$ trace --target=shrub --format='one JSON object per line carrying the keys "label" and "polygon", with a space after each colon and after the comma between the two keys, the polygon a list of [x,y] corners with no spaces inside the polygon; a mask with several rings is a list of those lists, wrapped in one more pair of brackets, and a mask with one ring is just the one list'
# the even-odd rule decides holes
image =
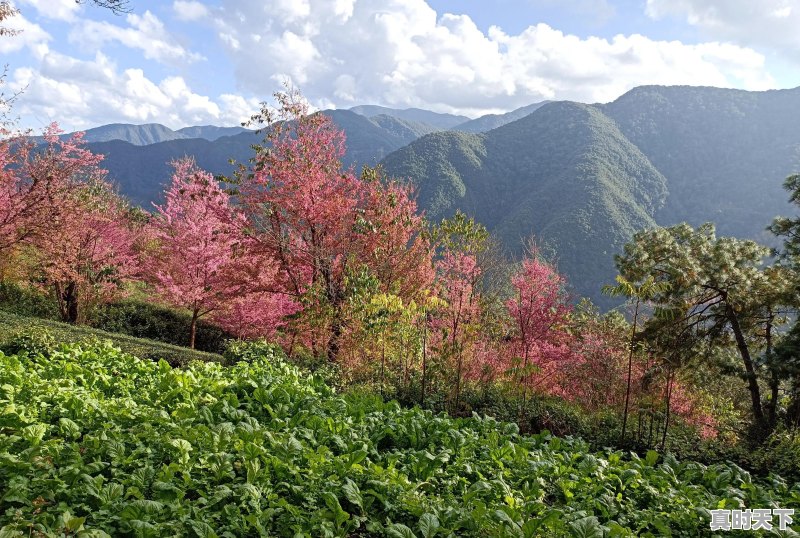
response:
{"label": "shrub", "polygon": [[238,362],[246,362],[251,363],[262,358],[269,360],[277,359],[284,360],[286,359],[284,352],[277,344],[270,343],[264,340],[245,341],[243,340],[229,340],[222,354],[228,364],[232,364]]}
{"label": "shrub", "polygon": [[8,355],[14,355],[23,352],[32,355],[37,355],[48,356],[56,349],[56,341],[47,329],[35,328],[20,331],[14,334],[4,342],[0,343],[0,351]]}
{"label": "shrub", "polygon": [[[181,346],[189,346],[189,337],[190,317],[188,313],[181,312],[162,306],[136,301],[122,301],[97,308],[90,323],[95,327],[106,331],[123,333],[139,338],[144,338]],[[197,326],[195,346],[196,350],[222,354],[226,348],[226,341],[233,336],[211,323],[200,321]]]}
{"label": "shrub", "polygon": [[800,432],[781,429],[772,433],[765,443],[756,449],[752,455],[753,466],[760,474],[770,472],[777,473],[791,483],[800,483]]}
{"label": "shrub", "polygon": [[16,315],[49,319],[59,319],[58,309],[54,299],[34,289],[22,287],[12,282],[0,282],[0,309]]}

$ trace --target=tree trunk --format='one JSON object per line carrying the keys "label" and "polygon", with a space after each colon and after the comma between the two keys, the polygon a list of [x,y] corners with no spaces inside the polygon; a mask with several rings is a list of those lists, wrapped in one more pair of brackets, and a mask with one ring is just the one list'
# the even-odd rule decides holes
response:
{"label": "tree trunk", "polygon": [[629,349],[627,382],[623,415],[623,421],[620,439],[620,444],[623,444],[626,434],[626,430],[629,411],[629,402],[631,390],[632,378],[632,363],[634,351],[634,346],[638,317],[638,313],[640,301],[637,296]]}
{"label": "tree trunk", "polygon": [[331,331],[331,335],[327,343],[325,352],[328,361],[332,363],[336,362],[339,354],[341,337],[343,333],[342,307],[342,303],[344,299],[344,293],[339,282],[334,281],[331,268],[326,265],[320,271],[325,287],[326,298],[330,305],[332,310],[332,317],[330,327]]}
{"label": "tree trunk", "polygon": [[422,352],[422,368],[421,391],[420,407],[424,407],[426,390],[427,372],[427,337],[428,315],[426,311],[423,315],[423,319]]}
{"label": "tree trunk", "polygon": [[664,429],[662,437],[661,450],[664,451],[666,447],[666,439],[670,421],[671,405],[671,399],[674,382],[674,371],[671,369],[668,370],[667,379],[666,404]]}
{"label": "tree trunk", "polygon": [[54,287],[59,307],[59,311],[62,321],[67,323],[76,324],[78,320],[79,312],[79,308],[77,292],[77,286],[75,282],[70,282],[63,288],[60,283],[55,283]]}
{"label": "tree trunk", "polygon": [[777,419],[777,402],[779,395],[779,389],[780,381],[777,369],[774,360],[772,346],[772,325],[774,317],[771,312],[767,319],[765,330],[767,364],[769,365],[771,374],[769,379],[770,399],[766,407],[768,427],[770,430],[774,429]]}
{"label": "tree trunk", "polygon": [[381,358],[380,381],[380,393],[383,398],[384,396],[384,391],[385,369],[385,341],[382,336],[381,354]]}
{"label": "tree trunk", "polygon": [[190,327],[190,340],[189,345],[190,349],[194,349],[195,347],[197,321],[199,317],[199,309],[195,308],[192,313],[192,317]]}
{"label": "tree trunk", "polygon": [[[342,332],[342,327],[338,312],[334,311],[334,318],[331,323],[331,334],[326,347],[326,354],[327,360],[331,363],[336,363],[340,349],[340,343]],[[338,307],[334,307],[335,310]]]}
{"label": "tree trunk", "polygon": [[765,425],[764,415],[761,403],[761,396],[754,364],[750,355],[749,350],[735,312],[730,304],[726,303],[726,315],[731,325],[740,354],[746,370],[748,386],[751,398],[751,404],[753,413],[757,427],[762,430]]}

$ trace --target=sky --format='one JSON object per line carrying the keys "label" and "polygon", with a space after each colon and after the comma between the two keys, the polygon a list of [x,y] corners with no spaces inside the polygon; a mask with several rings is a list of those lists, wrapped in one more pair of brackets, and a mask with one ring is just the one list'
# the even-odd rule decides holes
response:
{"label": "sky", "polygon": [[316,108],[347,108],[361,104],[376,104],[398,108],[416,107],[470,116],[503,112],[544,100],[574,100],[588,103],[612,101],[635,86],[650,84],[716,86],[760,91],[800,86],[800,0],[173,0],[129,0],[130,13],[117,15],[88,3],[78,4],[73,0],[11,0],[21,14],[2,23],[21,32],[14,36],[0,36],[0,59],[8,66],[2,92],[23,91],[12,107],[22,127],[38,130],[56,120],[66,132],[111,123],[161,123],[175,129],[190,125],[236,125],[259,110],[259,105],[286,84],[297,87]]}

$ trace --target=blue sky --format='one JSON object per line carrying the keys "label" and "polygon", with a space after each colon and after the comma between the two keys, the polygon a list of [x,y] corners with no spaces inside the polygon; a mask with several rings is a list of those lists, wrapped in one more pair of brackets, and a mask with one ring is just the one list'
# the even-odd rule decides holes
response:
{"label": "blue sky", "polygon": [[163,123],[174,128],[199,124],[234,125],[251,114],[285,81],[292,81],[317,108],[346,108],[359,104],[380,104],[399,108],[418,107],[473,116],[505,111],[546,99],[567,99],[585,102],[609,102],[634,86],[646,84],[693,84],[759,90],[800,87],[800,0],[482,0],[130,0],[131,14],[117,16],[91,5],[78,5],[72,0],[12,0],[22,14],[3,23],[23,31],[15,37],[0,37],[0,54],[9,67],[4,92],[25,88],[13,108],[22,126],[37,129],[56,120],[68,131],[114,122]]}

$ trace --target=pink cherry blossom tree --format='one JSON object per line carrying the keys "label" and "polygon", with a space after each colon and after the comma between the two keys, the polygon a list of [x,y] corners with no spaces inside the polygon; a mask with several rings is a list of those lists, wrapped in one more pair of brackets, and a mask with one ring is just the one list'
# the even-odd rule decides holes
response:
{"label": "pink cherry blossom tree", "polygon": [[244,217],[231,206],[228,194],[224,192],[211,174],[199,169],[191,159],[186,158],[173,162],[174,170],[171,184],[166,193],[166,204],[156,207],[156,213],[150,225],[156,248],[146,262],[146,278],[153,286],[158,296],[171,305],[188,309],[191,313],[189,332],[189,346],[194,349],[197,322],[201,317],[226,309],[235,298],[245,296],[250,283],[246,270],[250,259],[243,231],[245,227]]}
{"label": "pink cherry blossom tree", "polygon": [[13,139],[0,144],[0,248],[9,259],[14,251],[26,249],[26,270],[35,284],[54,293],[63,320],[74,323],[80,321],[81,305],[110,300],[137,271],[132,248],[135,241],[133,224],[128,219],[128,209],[105,180],[106,171],[99,167],[102,158],[83,147],[81,133],[64,140],[60,139],[58,126],[53,124],[45,130],[44,147],[36,148],[32,142],[24,139]]}
{"label": "pink cherry blossom tree", "polygon": [[523,406],[529,389],[538,388],[546,392],[560,392],[560,376],[566,371],[564,363],[574,360],[569,344],[570,337],[565,328],[571,308],[564,290],[565,280],[550,265],[540,260],[535,250],[530,257],[526,258],[517,274],[512,277],[513,296],[506,304],[512,323],[512,328],[509,349],[511,357],[519,363],[514,366],[516,380],[522,388]]}
{"label": "pink cherry blossom tree", "polygon": [[421,233],[421,220],[416,213],[416,205],[408,188],[384,180],[377,171],[368,169],[359,177],[340,163],[345,150],[345,134],[324,114],[309,114],[308,106],[296,93],[276,94],[279,106],[278,115],[266,107],[258,118],[271,123],[266,146],[257,152],[254,166],[243,178],[240,197],[260,252],[278,262],[278,278],[290,298],[303,306],[293,325],[295,331],[309,336],[312,352],[324,354],[333,362],[337,359],[345,334],[349,330],[347,310],[348,276],[366,268],[381,281],[382,292],[398,293],[405,300],[421,292],[432,279],[430,249]]}

